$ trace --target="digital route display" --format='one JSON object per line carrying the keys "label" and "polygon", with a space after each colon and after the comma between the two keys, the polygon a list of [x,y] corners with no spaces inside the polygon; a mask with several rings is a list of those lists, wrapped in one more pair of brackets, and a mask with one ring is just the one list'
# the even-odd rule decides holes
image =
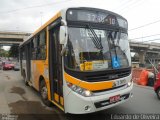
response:
{"label": "digital route display", "polygon": [[99,11],[87,10],[75,9],[71,9],[67,11],[67,20],[70,21],[88,22],[93,23],[103,24],[115,26],[119,26],[127,29],[128,27],[127,21],[124,19],[106,12],[107,13]]}

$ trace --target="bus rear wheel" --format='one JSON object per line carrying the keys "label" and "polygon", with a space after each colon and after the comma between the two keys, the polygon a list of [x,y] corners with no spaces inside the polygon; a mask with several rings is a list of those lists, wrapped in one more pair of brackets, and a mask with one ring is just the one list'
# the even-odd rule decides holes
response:
{"label": "bus rear wheel", "polygon": [[52,105],[50,101],[48,99],[48,92],[47,87],[44,80],[43,79],[40,83],[40,92],[41,98],[44,104],[49,107]]}

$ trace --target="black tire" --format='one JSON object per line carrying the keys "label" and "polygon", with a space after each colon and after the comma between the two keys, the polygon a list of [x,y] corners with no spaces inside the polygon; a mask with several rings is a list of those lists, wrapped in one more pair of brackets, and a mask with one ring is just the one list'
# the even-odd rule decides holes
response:
{"label": "black tire", "polygon": [[23,72],[23,79],[26,86],[29,86],[25,72],[24,70]]}
{"label": "black tire", "polygon": [[46,106],[50,107],[52,104],[48,99],[48,94],[47,87],[44,80],[43,79],[40,83],[40,90],[39,90],[41,97],[42,101]]}
{"label": "black tire", "polygon": [[156,92],[158,98],[160,101],[160,88],[158,88]]}

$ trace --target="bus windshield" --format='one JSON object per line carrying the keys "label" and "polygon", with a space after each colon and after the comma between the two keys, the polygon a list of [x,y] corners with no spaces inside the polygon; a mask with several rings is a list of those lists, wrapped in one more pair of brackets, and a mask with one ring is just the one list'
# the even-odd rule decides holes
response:
{"label": "bus windshield", "polygon": [[94,71],[108,69],[115,69],[126,68],[131,66],[130,53],[128,38],[127,33],[123,33],[118,31],[113,31],[98,29],[93,29],[93,31],[89,28],[81,28],[69,27],[68,30],[68,39],[64,62],[65,62],[65,66],[70,69],[81,71]]}

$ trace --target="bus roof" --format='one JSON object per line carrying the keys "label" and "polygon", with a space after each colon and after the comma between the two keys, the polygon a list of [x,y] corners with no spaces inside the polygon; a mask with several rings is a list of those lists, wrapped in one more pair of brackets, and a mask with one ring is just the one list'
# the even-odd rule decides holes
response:
{"label": "bus roof", "polygon": [[24,42],[20,44],[20,46],[26,43],[28,42],[26,41],[28,41],[34,36],[49,25],[55,20],[60,17],[64,18],[65,20],[66,15],[65,14],[68,9],[74,9],[74,8],[78,9],[82,9],[83,11],[83,9],[92,10],[98,10],[112,14],[116,16],[118,16],[126,20],[127,21],[125,18],[118,14],[104,9],[95,8],[89,7],[68,7],[70,8],[65,8],[61,10],[50,19],[43,25],[39,28],[25,40],[24,41]]}

